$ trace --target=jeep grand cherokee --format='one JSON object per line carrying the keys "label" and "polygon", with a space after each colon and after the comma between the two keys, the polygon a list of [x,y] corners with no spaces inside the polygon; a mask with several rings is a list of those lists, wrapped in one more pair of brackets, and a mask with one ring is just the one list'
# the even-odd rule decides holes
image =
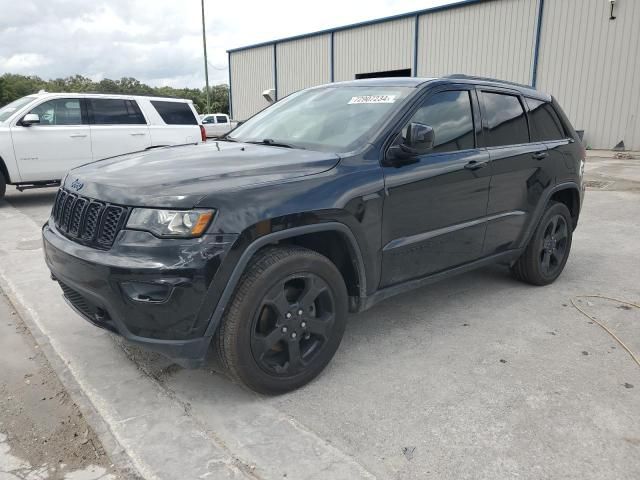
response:
{"label": "jeep grand cherokee", "polygon": [[359,312],[392,295],[490,263],[506,264],[517,278],[534,285],[548,285],[559,276],[567,261],[583,198],[582,178],[585,152],[565,114],[552,97],[528,87],[488,79],[455,76],[436,79],[404,78],[362,80],[319,86],[292,94],[254,116],[220,141],[199,145],[171,147],[92,163],[69,172],[59,191],[49,221],[43,228],[46,261],[70,305],[90,322],[162,353],[188,368],[202,365],[211,344],[230,376],[259,392],[280,393],[305,385],[323,370],[341,343],[348,311]]}

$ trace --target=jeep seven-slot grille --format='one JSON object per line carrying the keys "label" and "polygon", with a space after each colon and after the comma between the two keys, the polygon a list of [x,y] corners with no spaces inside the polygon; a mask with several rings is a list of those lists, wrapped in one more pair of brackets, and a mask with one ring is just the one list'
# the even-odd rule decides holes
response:
{"label": "jeep seven-slot grille", "polygon": [[60,188],[57,194],[52,213],[56,228],[67,237],[80,243],[97,248],[106,249],[111,247],[117,235],[126,221],[129,208],[98,201],[72,193]]}

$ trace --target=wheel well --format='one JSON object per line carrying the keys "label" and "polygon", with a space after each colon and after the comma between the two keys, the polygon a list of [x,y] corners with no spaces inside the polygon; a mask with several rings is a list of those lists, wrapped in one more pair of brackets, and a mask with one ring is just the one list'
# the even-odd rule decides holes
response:
{"label": "wheel well", "polygon": [[345,236],[336,231],[322,231],[297,236],[281,240],[278,244],[287,244],[300,246],[317,252],[323,255],[333,262],[342,275],[350,297],[360,297],[360,283],[357,263],[353,247]]}
{"label": "wheel well", "polygon": [[565,204],[570,211],[573,222],[573,228],[575,229],[577,225],[580,209],[580,201],[579,194],[577,190],[573,188],[568,188],[554,192],[549,201],[554,201]]}

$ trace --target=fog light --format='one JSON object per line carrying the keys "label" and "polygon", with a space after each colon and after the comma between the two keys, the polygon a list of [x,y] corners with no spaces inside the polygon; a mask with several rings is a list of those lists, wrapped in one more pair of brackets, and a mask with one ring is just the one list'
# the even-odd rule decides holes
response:
{"label": "fog light", "polygon": [[142,303],[161,303],[167,301],[170,296],[173,289],[172,285],[148,283],[136,282],[123,282],[121,285],[122,290],[131,300]]}

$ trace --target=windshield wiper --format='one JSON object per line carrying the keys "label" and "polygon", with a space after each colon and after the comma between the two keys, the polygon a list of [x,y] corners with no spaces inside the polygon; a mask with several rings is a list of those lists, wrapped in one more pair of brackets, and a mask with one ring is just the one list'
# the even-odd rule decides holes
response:
{"label": "windshield wiper", "polygon": [[288,148],[297,149],[303,149],[305,148],[299,146],[280,142],[269,138],[266,138],[261,141],[252,141],[246,142],[244,143],[258,144],[272,146]]}

